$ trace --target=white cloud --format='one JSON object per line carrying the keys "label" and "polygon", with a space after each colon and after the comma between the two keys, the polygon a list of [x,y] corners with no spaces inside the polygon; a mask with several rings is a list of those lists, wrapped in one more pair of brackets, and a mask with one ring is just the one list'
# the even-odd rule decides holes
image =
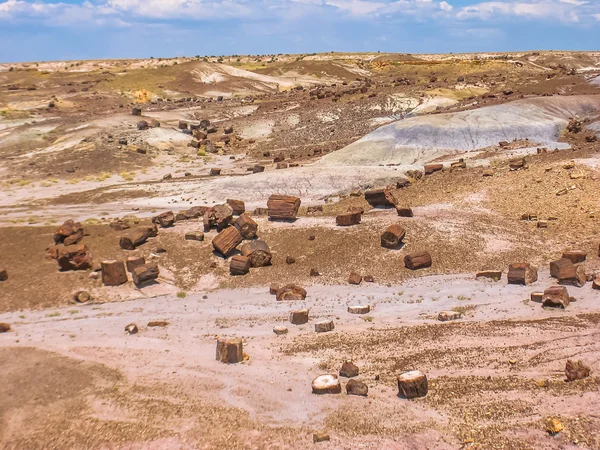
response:
{"label": "white cloud", "polygon": [[442,9],[444,11],[451,11],[453,8],[453,6],[445,1],[443,1],[439,3],[440,9]]}
{"label": "white cloud", "polygon": [[552,19],[570,22],[579,22],[579,17],[576,12],[576,6],[552,1],[532,2],[528,3],[524,2],[512,2],[490,1],[464,7],[458,12],[457,17],[461,19],[479,19],[484,20],[495,19],[499,16],[517,16],[532,19]]}

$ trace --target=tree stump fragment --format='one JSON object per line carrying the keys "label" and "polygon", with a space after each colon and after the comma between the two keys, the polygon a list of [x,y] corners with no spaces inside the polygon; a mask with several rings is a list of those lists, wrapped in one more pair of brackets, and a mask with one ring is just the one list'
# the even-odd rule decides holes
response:
{"label": "tree stump fragment", "polygon": [[428,391],[428,383],[426,375],[420,371],[416,370],[403,373],[397,377],[399,395],[407,399],[417,398],[426,396]]}
{"label": "tree stump fragment", "polygon": [[217,338],[216,355],[216,360],[228,364],[233,364],[238,363],[243,361],[243,346],[242,339],[236,338]]}
{"label": "tree stump fragment", "polygon": [[102,281],[104,285],[109,286],[117,286],[123,284],[127,282],[127,276],[124,263],[122,261],[114,260],[107,260],[101,262],[102,277]]}

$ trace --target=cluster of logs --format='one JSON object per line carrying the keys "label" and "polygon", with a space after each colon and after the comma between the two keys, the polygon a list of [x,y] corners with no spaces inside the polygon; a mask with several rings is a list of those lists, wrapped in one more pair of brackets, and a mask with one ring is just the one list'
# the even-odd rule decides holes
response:
{"label": "cluster of logs", "polygon": [[72,220],[67,220],[57,229],[53,236],[54,244],[48,248],[46,254],[49,259],[54,259],[58,261],[59,270],[63,271],[78,270],[86,270],[92,267],[92,256],[87,246],[80,242],[85,234],[81,224]]}
{"label": "cluster of logs", "polygon": [[101,262],[101,267],[102,281],[105,286],[118,286],[128,281],[127,272],[130,272],[133,283],[138,287],[142,287],[155,281],[159,275],[159,269],[157,263],[146,263],[144,256],[133,256],[127,258],[126,263],[120,260],[106,260]]}

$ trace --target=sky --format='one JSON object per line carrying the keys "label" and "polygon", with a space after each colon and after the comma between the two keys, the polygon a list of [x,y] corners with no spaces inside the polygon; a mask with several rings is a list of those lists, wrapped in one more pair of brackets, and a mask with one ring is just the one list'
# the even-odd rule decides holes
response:
{"label": "sky", "polygon": [[373,52],[430,53],[544,50],[600,50],[600,0],[330,0],[0,0],[0,62],[189,56],[329,52]]}

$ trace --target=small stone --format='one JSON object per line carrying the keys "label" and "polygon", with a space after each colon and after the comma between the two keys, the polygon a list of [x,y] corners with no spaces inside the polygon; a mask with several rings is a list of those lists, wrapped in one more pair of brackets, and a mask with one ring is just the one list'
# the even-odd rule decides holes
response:
{"label": "small stone", "polygon": [[79,291],[74,294],[74,300],[78,303],[84,303],[88,302],[91,298],[90,294],[86,291]]}
{"label": "small stone", "polygon": [[461,314],[457,312],[453,311],[443,311],[438,314],[438,320],[441,321],[448,321],[457,320],[461,318]]}
{"label": "small stone", "polygon": [[10,331],[11,329],[11,328],[10,324],[6,323],[0,322],[0,333],[4,333]]}
{"label": "small stone", "polygon": [[348,279],[348,283],[350,284],[357,285],[361,284],[361,283],[363,279],[361,275],[353,271],[354,272],[351,272]]}
{"label": "small stone", "polygon": [[564,428],[561,422],[557,419],[553,418],[549,418],[546,422],[546,428],[547,432],[553,435],[558,433],[561,432]]}
{"label": "small stone", "polygon": [[583,379],[589,377],[592,370],[580,360],[578,361],[567,360],[565,368],[565,374],[568,381],[573,381]]}
{"label": "small stone", "polygon": [[150,321],[149,323],[148,321],[147,327],[165,327],[169,325],[169,322],[167,321]]}
{"label": "small stone", "polygon": [[544,294],[543,292],[532,292],[530,296],[531,301],[534,302],[538,303],[542,303]]}
{"label": "small stone", "polygon": [[296,262],[295,258],[291,256],[287,256],[286,259],[286,264],[294,264]]}
{"label": "small stone", "polygon": [[324,432],[318,432],[313,434],[313,443],[318,443],[323,442],[330,441],[330,435]]}
{"label": "small stone", "polygon": [[189,232],[185,234],[185,240],[204,241],[204,232],[200,231],[196,231],[194,232]]}
{"label": "small stone", "polygon": [[137,334],[138,332],[138,328],[136,324],[134,323],[130,323],[125,327],[125,331],[126,333],[131,335],[133,334]]}
{"label": "small stone", "polygon": [[317,333],[326,332],[332,331],[335,328],[333,320],[325,320],[315,323],[315,330]]}

